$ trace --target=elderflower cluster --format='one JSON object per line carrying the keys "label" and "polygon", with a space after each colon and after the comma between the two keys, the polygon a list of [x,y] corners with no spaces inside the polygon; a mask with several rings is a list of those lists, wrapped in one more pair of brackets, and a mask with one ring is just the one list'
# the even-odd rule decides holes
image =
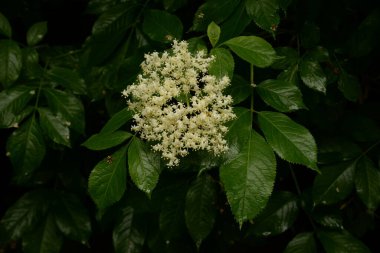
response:
{"label": "elderflower cluster", "polygon": [[210,62],[214,60],[213,56],[208,58],[202,50],[193,56],[188,50],[188,43],[184,41],[179,42],[174,41],[171,53],[165,52],[161,54],[156,52],[145,55],[145,61],[141,64],[142,72],[138,77],[136,82],[123,91],[123,95],[128,98],[128,106],[135,112],[134,116],[135,124],[131,129],[141,134],[142,138],[153,142],[153,150],[162,152],[162,157],[168,161],[168,166],[176,166],[179,162],[179,158],[187,155],[190,150],[207,150],[217,155],[227,150],[227,144],[223,137],[227,130],[224,124],[235,117],[231,107],[232,99],[230,95],[226,96],[222,92],[230,83],[229,77],[225,76],[220,79],[207,73]]}

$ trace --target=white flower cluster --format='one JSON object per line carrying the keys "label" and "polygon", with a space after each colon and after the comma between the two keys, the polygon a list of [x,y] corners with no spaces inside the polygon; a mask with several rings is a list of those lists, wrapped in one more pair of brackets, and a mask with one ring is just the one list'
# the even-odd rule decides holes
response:
{"label": "white flower cluster", "polygon": [[145,61],[141,64],[142,72],[138,77],[136,82],[123,91],[124,96],[131,99],[127,101],[129,108],[135,112],[134,119],[136,123],[131,129],[140,133],[142,138],[154,142],[153,149],[162,152],[162,157],[168,160],[168,166],[176,166],[179,162],[179,158],[187,155],[190,150],[205,150],[210,151],[217,155],[227,150],[227,144],[223,137],[228,128],[222,124],[236,117],[231,109],[232,97],[221,92],[231,83],[227,76],[220,79],[207,73],[209,64],[215,58],[206,56],[203,51],[199,51],[195,56],[188,51],[188,43],[184,41],[179,42],[174,41],[171,53],[165,52],[160,55],[156,52],[145,55]]}

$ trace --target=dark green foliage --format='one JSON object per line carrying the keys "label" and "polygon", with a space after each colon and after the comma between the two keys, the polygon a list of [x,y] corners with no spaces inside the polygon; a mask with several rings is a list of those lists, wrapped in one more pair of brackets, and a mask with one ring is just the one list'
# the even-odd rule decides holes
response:
{"label": "dark green foliage", "polygon": [[[378,1],[212,0],[197,1],[181,0],[158,0],[14,1],[0,1],[0,183],[0,252],[51,253],[67,252],[192,253],[268,252],[301,253],[380,253],[378,238],[380,232],[380,96],[378,63],[380,55],[380,6]],[[225,137],[229,148],[224,154],[217,156],[203,150],[192,151],[175,167],[166,167],[167,161],[150,148],[155,144],[144,140],[133,129],[135,117],[120,92],[135,81],[145,54],[167,50],[174,39],[188,41],[191,53],[201,50],[215,58],[209,67],[209,73],[219,78],[227,76],[232,84],[223,92],[232,97],[236,118],[227,123],[228,131]],[[185,101],[184,95],[177,100]]]}

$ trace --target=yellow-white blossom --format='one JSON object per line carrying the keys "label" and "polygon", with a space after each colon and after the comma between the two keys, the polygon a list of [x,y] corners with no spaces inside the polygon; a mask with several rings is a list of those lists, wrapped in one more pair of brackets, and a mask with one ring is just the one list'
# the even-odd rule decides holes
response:
{"label": "yellow-white blossom", "polygon": [[215,59],[206,55],[202,50],[193,55],[188,50],[188,43],[184,41],[179,42],[174,41],[172,51],[160,54],[156,52],[145,55],[145,61],[141,64],[142,72],[137,78],[136,82],[123,91],[123,95],[128,98],[128,106],[135,112],[134,116],[135,124],[132,129],[140,134],[143,139],[153,142],[153,150],[162,152],[162,157],[168,161],[168,166],[178,165],[180,157],[186,156],[190,150],[207,150],[217,155],[227,150],[227,144],[223,136],[227,132],[227,128],[224,124],[235,117],[231,107],[232,100],[231,96],[223,94],[223,90],[231,83],[227,75],[220,79],[207,73],[209,64]]}

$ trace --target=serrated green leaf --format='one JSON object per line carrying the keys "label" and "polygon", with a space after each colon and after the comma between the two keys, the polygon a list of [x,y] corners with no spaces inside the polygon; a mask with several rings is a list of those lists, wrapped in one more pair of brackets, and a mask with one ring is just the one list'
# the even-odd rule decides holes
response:
{"label": "serrated green leaf", "polygon": [[132,141],[128,150],[128,159],[129,173],[132,180],[139,189],[150,195],[155,187],[158,181],[161,170],[160,163],[160,157],[158,153],[154,153],[146,144],[137,138],[134,138]]}
{"label": "serrated green leaf", "polygon": [[228,131],[225,137],[227,141],[229,148],[225,155],[225,161],[236,157],[245,146],[247,141],[249,140],[249,136],[252,128],[252,114],[249,110],[245,108],[241,108],[237,107],[238,108],[234,108],[234,112],[237,118],[231,121],[227,124]]}
{"label": "serrated green leaf", "polygon": [[89,178],[89,184],[88,186],[90,195],[99,208],[103,209],[111,205],[119,200],[123,195],[125,191],[126,187],[126,177],[127,173],[126,168],[126,158],[127,146],[124,146],[113,154],[104,159],[98,163],[92,171]]}
{"label": "serrated green leaf", "polygon": [[60,231],[66,236],[71,239],[84,243],[88,240],[91,233],[91,225],[89,216],[86,207],[82,203],[80,199],[75,195],[63,193],[56,196],[56,200],[54,203],[54,215],[56,223]]}
{"label": "serrated green leaf", "polygon": [[45,143],[44,143],[40,128],[37,123],[35,118],[33,116],[19,128],[8,138],[7,145],[7,152],[14,168],[14,177],[17,183],[22,184],[29,180],[32,175],[34,171],[40,164],[45,155]]}
{"label": "serrated green leaf", "polygon": [[372,253],[365,244],[350,234],[346,231],[338,232],[333,231],[329,232],[325,231],[321,231],[317,233],[318,237],[322,244],[324,249],[325,249],[326,253],[348,253],[346,252],[355,253]]}
{"label": "serrated green leaf", "polygon": [[217,43],[219,39],[221,31],[220,27],[214,22],[212,22],[208,25],[207,30],[207,35],[209,39],[212,46],[214,47]]}
{"label": "serrated green leaf", "polygon": [[206,238],[213,228],[217,211],[215,204],[217,197],[217,191],[216,184],[212,178],[208,175],[205,174],[198,177],[192,184],[188,190],[186,197],[185,212],[185,218],[187,227],[192,238],[196,244],[198,248],[203,240]]}
{"label": "serrated green leaf", "polygon": [[242,77],[240,75],[234,74],[233,78],[231,82],[231,85],[229,86],[225,89],[225,93],[231,95],[231,96],[233,100],[233,105],[239,104],[250,96],[252,90],[252,86]]}
{"label": "serrated green leaf", "polygon": [[85,124],[84,119],[84,110],[82,102],[78,98],[71,94],[63,91],[52,89],[44,89],[43,92],[48,102],[50,109],[56,114],[63,117],[66,120],[69,127],[80,133],[83,133]]}
{"label": "serrated green leaf", "polygon": [[345,98],[353,102],[357,101],[361,93],[360,84],[358,80],[355,76],[349,74],[344,71],[340,74],[340,76],[338,82],[338,87],[340,91],[341,91]]}
{"label": "serrated green leaf", "polygon": [[239,36],[241,37],[236,37],[222,43],[226,45],[235,53],[242,59],[258,67],[263,68],[270,66],[274,61],[277,58],[275,50],[272,47],[268,42],[261,38],[256,36]]}
{"label": "serrated green leaf", "polygon": [[85,141],[82,145],[89,149],[94,150],[102,150],[110,148],[118,145],[122,143],[133,136],[131,133],[124,131],[116,131],[112,132],[106,133],[101,133],[92,135],[89,139]]}
{"label": "serrated green leaf", "polygon": [[63,242],[63,238],[58,229],[53,217],[50,213],[46,218],[46,220],[41,224],[32,232],[26,235],[23,239],[22,244],[23,252],[28,253],[59,253],[61,249]]}
{"label": "serrated green leaf", "polygon": [[34,24],[28,29],[26,37],[27,41],[27,43],[29,46],[33,46],[37,44],[43,39],[47,32],[47,22],[39,22]]}
{"label": "serrated green leaf", "polygon": [[5,87],[10,86],[13,82],[17,80],[20,74],[22,66],[22,55],[21,50],[17,43],[11,40],[0,40],[0,81]]}
{"label": "serrated green leaf", "polygon": [[289,112],[301,109],[306,108],[303,102],[302,98],[302,94],[298,87],[288,82],[281,80],[273,80],[269,79],[259,84],[256,88],[258,93],[265,103],[269,105],[275,109],[281,112]]}
{"label": "serrated green leaf", "polygon": [[113,132],[117,130],[126,123],[133,118],[133,112],[131,111],[126,107],[120,111],[114,114],[111,118],[104,126],[99,133],[104,134]]}
{"label": "serrated green leaf", "polygon": [[299,71],[301,79],[305,84],[307,86],[310,88],[320,92],[325,93],[326,92],[327,78],[320,65],[317,61],[306,60],[302,60],[299,66]]}
{"label": "serrated green leaf", "polygon": [[196,12],[194,16],[192,29],[196,31],[205,31],[207,27],[211,22],[215,22],[217,24],[221,23],[224,20],[229,17],[239,3],[239,0],[227,0],[223,1],[215,0],[209,0],[200,6]]}
{"label": "serrated green leaf", "polygon": [[47,72],[48,76],[54,84],[57,84],[78,94],[86,94],[86,86],[84,81],[79,75],[79,74],[71,69],[59,67],[54,67]]}
{"label": "serrated green leaf", "polygon": [[271,66],[272,68],[277,69],[286,69],[298,63],[299,59],[299,55],[297,51],[293,48],[289,47],[277,47],[279,48],[275,48],[276,52],[276,53],[279,57]]}
{"label": "serrated green leaf", "polygon": [[326,166],[321,168],[321,174],[317,175],[314,182],[313,187],[313,198],[316,203],[329,204],[335,203],[346,198],[352,191],[354,186],[354,175],[355,167],[357,162],[355,159],[354,161],[344,162],[343,163]]}
{"label": "serrated green leaf", "polygon": [[317,253],[317,250],[315,241],[313,233],[309,232],[305,233],[301,233],[294,237],[288,244],[284,252],[285,253]]}
{"label": "serrated green leaf", "polygon": [[234,11],[232,13],[221,25],[221,33],[219,41],[221,43],[227,40],[240,35],[251,22],[251,20],[248,15],[245,8],[245,1],[241,1]]}
{"label": "serrated green leaf", "polygon": [[17,126],[20,122],[18,117],[28,103],[35,94],[35,89],[25,86],[19,85],[5,90],[0,93],[0,128],[8,128],[13,126]]}
{"label": "serrated green leaf", "polygon": [[307,129],[292,120],[287,116],[281,113],[263,111],[258,113],[258,118],[260,127],[264,134],[268,142],[276,153],[283,159],[292,163],[302,164],[314,170],[318,170],[316,162],[317,162],[317,149],[315,141],[313,137]]}
{"label": "serrated green leaf", "polygon": [[268,203],[262,212],[256,219],[249,233],[253,233],[257,236],[271,236],[276,235],[282,233],[288,229],[292,226],[297,217],[298,213],[297,199],[295,195],[290,192],[281,191],[273,193]]}
{"label": "serrated green leaf", "polygon": [[0,34],[2,34],[9,38],[12,36],[12,29],[8,20],[0,11]]}
{"label": "serrated green leaf", "polygon": [[248,141],[236,157],[228,161],[220,167],[220,177],[225,189],[232,212],[240,226],[246,221],[253,218],[263,210],[272,192],[276,173],[276,162],[274,154],[270,147],[259,134],[251,130]]}
{"label": "serrated green leaf", "polygon": [[358,161],[356,166],[355,179],[355,183],[356,191],[358,195],[363,202],[367,207],[368,209],[373,211],[376,210],[380,203],[380,174],[379,170],[375,167],[374,163],[366,156]]}
{"label": "serrated green leaf", "polygon": [[32,191],[25,194],[12,205],[6,212],[4,216],[0,221],[3,226],[8,233],[11,239],[16,240],[23,236],[25,232],[32,229],[41,219],[45,214],[50,200],[48,191],[40,190],[35,190],[37,191]]}
{"label": "serrated green leaf", "polygon": [[271,33],[275,32],[280,21],[280,17],[278,12],[280,7],[277,0],[246,0],[246,9],[248,14],[254,21],[259,27]]}
{"label": "serrated green leaf", "polygon": [[145,13],[143,24],[143,29],[144,33],[148,35],[152,40],[160,42],[166,43],[170,42],[175,39],[180,40],[182,37],[183,30],[183,26],[181,20],[176,16],[165,11],[157,10],[150,10]]}
{"label": "serrated green leaf", "polygon": [[214,61],[211,62],[209,66],[209,74],[216,76],[218,78],[223,78],[221,77],[227,76],[232,80],[234,69],[234,60],[232,55],[229,50],[222,48],[215,48],[211,50],[210,55],[215,57]]}
{"label": "serrated green leaf", "polygon": [[51,140],[58,144],[60,144],[64,145],[68,147],[71,147],[70,140],[70,132],[68,126],[65,121],[65,120],[60,117],[55,115],[48,109],[43,108],[39,108],[38,110],[40,117],[40,124],[41,128],[47,135]]}
{"label": "serrated green leaf", "polygon": [[[126,253],[124,252],[133,253],[137,253],[141,252],[145,239],[145,227],[140,226],[140,227],[136,226],[136,213],[133,208],[129,207],[121,209],[121,216],[113,230],[112,238],[113,240],[113,244],[116,253]],[[141,216],[137,218],[142,218]]]}

